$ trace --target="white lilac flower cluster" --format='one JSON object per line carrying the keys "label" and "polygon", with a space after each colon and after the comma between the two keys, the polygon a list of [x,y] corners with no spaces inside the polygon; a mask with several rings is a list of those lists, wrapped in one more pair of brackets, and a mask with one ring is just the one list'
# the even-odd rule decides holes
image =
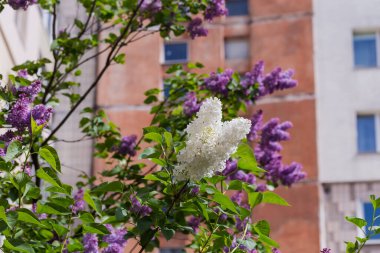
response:
{"label": "white lilac flower cluster", "polygon": [[173,175],[176,181],[188,180],[193,181],[197,181],[204,177],[211,176],[217,171],[221,171],[225,168],[226,160],[235,152],[240,141],[249,133],[251,126],[251,121],[244,118],[237,118],[230,121],[222,122],[222,102],[217,98],[208,98],[202,105],[194,120],[189,124],[185,130],[187,135],[186,147],[177,155],[178,164],[174,169]]}

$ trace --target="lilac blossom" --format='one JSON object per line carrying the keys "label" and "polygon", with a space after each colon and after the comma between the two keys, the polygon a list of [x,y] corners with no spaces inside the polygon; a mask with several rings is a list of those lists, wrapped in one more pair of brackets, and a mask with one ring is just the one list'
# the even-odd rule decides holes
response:
{"label": "lilac blossom", "polygon": [[17,10],[21,8],[25,10],[31,5],[36,3],[38,1],[36,0],[8,0],[8,4],[14,9]]}
{"label": "lilac blossom", "polygon": [[206,20],[211,21],[215,18],[217,17],[224,16],[228,14],[228,10],[225,7],[225,1],[223,0],[210,0],[208,5],[204,13],[204,16]]}
{"label": "lilac blossom", "polygon": [[225,72],[219,73],[212,72],[209,77],[204,80],[205,86],[208,89],[214,92],[214,93],[218,93],[223,95],[226,96],[228,95],[228,90],[227,86],[232,79],[232,77],[233,71],[230,69],[226,69]]}
{"label": "lilac blossom", "polygon": [[322,253],[332,253],[331,250],[332,249],[325,248],[320,251]]}
{"label": "lilac blossom", "polygon": [[123,247],[116,243],[112,243],[110,244],[104,249],[103,249],[102,253],[122,253],[123,251]]}
{"label": "lilac blossom", "polygon": [[247,135],[247,139],[250,141],[254,141],[258,136],[258,132],[260,131],[262,123],[263,117],[263,112],[262,110],[258,110],[251,118],[251,128],[249,134]]}
{"label": "lilac blossom", "polygon": [[25,172],[28,176],[32,176],[31,167],[29,164],[26,164],[23,169],[24,170],[24,174]]}
{"label": "lilac blossom", "polygon": [[270,94],[272,94],[274,91],[287,89],[295,87],[297,85],[297,81],[293,79],[292,78],[294,74],[294,70],[289,70],[282,72],[282,68],[275,68],[271,73],[267,74],[263,80],[261,85],[259,88],[259,95],[262,96]]}
{"label": "lilac blossom", "polygon": [[251,71],[246,73],[243,80],[240,83],[244,90],[244,94],[248,95],[250,93],[249,89],[258,83],[259,87],[262,82],[264,71],[264,62],[262,61],[257,62]]}
{"label": "lilac blossom", "polygon": [[42,85],[40,80],[37,80],[26,86],[20,86],[17,91],[26,95],[31,98],[34,98],[41,90],[41,85]]}
{"label": "lilac blossom", "polygon": [[207,36],[208,32],[208,30],[203,27],[202,24],[202,19],[198,17],[196,17],[190,21],[187,27],[187,30],[191,38],[194,39],[197,37],[203,37]]}
{"label": "lilac blossom", "polygon": [[0,148],[0,157],[4,157],[5,155],[6,154],[4,149],[2,148]]}
{"label": "lilac blossom", "polygon": [[103,237],[103,241],[107,243],[108,243],[108,245],[103,251],[103,252],[114,253],[121,253],[126,243],[126,239],[124,237],[127,233],[128,232],[124,229],[116,229],[111,225],[106,223],[106,227],[110,233],[109,235],[104,235]]}
{"label": "lilac blossom", "polygon": [[238,204],[239,205],[241,205],[243,200],[243,192],[239,191],[237,192],[233,195],[231,196],[231,200]]}
{"label": "lilac blossom", "polygon": [[25,79],[28,78],[28,74],[27,70],[23,69],[24,70],[19,70],[17,73],[18,76]]}
{"label": "lilac blossom", "polygon": [[21,130],[28,126],[29,126],[30,117],[31,109],[31,100],[25,96],[21,96],[15,103],[11,109],[6,120],[6,122],[16,129]]}
{"label": "lilac blossom", "polygon": [[80,188],[77,192],[74,197],[74,203],[71,208],[73,213],[76,214],[80,211],[86,210],[85,209],[84,192],[82,188]]}
{"label": "lilac blossom", "polygon": [[84,235],[83,239],[84,253],[98,253],[98,237],[94,234],[93,234],[88,233]]}
{"label": "lilac blossom", "polygon": [[255,155],[258,162],[260,166],[264,168],[267,172],[267,179],[275,183],[281,182],[283,185],[289,186],[305,178],[306,174],[301,170],[303,168],[297,163],[293,163],[288,166],[282,165],[282,158],[279,153],[282,149],[280,142],[283,141],[289,140],[290,136],[287,130],[293,126],[290,122],[286,122],[280,123],[279,119],[275,118],[268,121],[261,129],[261,138],[258,144],[255,148]]}
{"label": "lilac blossom", "polygon": [[126,136],[122,138],[119,146],[117,150],[117,153],[123,156],[129,155],[132,156],[136,155],[136,149],[135,151],[137,136],[135,135],[129,135],[131,136]]}
{"label": "lilac blossom", "polygon": [[140,10],[143,12],[150,13],[154,14],[158,12],[162,9],[162,2],[159,0],[142,0],[142,2],[140,6]]}
{"label": "lilac blossom", "polygon": [[42,104],[38,104],[40,105],[37,105],[32,109],[31,114],[37,125],[42,125],[48,122],[53,112],[53,109],[50,107],[46,106]]}
{"label": "lilac blossom", "polygon": [[202,218],[193,216],[192,215],[188,222],[188,224],[194,231],[196,233],[198,232],[199,228]]}
{"label": "lilac blossom", "polygon": [[230,159],[226,161],[226,166],[224,170],[222,171],[222,175],[226,176],[236,171],[237,167],[237,161],[232,159]]}
{"label": "lilac blossom", "polygon": [[143,205],[140,202],[135,196],[131,196],[130,198],[131,202],[131,211],[135,213],[135,214],[140,216],[141,217],[148,216],[152,211],[152,210],[149,206]]}
{"label": "lilac blossom", "polygon": [[185,101],[183,105],[183,111],[186,116],[190,117],[199,111],[201,104],[197,102],[197,100],[196,93],[194,92],[188,92],[185,97]]}
{"label": "lilac blossom", "polygon": [[199,193],[199,189],[200,191],[199,186],[195,186],[190,190],[190,194],[194,196],[197,196]]}
{"label": "lilac blossom", "polygon": [[281,253],[281,251],[279,249],[275,248],[273,248],[272,251],[272,253]]}

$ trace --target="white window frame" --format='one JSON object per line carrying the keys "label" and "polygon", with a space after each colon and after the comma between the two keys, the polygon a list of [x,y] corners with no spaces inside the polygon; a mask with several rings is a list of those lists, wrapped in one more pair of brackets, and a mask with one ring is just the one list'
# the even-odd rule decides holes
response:
{"label": "white window frame", "polygon": [[[166,65],[175,64],[181,64],[189,62],[190,50],[189,43],[188,41],[180,40],[178,41],[164,41],[162,45],[161,63]],[[186,49],[187,47],[186,54],[186,59],[184,60],[170,60],[166,61],[165,56],[165,45],[170,44],[181,44],[179,43],[183,44],[182,43],[186,44]]]}
{"label": "white window frame", "polygon": [[[365,30],[363,31],[357,30],[352,33],[352,46],[353,58],[352,56],[353,63],[353,67],[356,69],[371,69],[380,67],[380,30]],[[357,66],[355,64],[355,47],[354,49],[355,36],[364,36],[362,37],[369,36],[367,37],[371,36],[368,34],[374,34],[375,38],[376,46],[376,66],[367,67],[363,67]]]}

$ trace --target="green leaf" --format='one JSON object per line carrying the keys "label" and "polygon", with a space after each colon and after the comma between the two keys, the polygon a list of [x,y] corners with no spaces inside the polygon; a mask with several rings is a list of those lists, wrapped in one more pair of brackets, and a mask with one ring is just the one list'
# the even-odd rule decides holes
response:
{"label": "green leaf", "polygon": [[94,218],[90,213],[86,212],[82,212],[80,215],[80,219],[84,224],[91,223],[95,223],[95,219]]}
{"label": "green leaf", "polygon": [[37,125],[37,124],[33,117],[31,117],[31,124],[32,136],[34,137],[39,136],[44,128],[45,124]]}
{"label": "green leaf", "polygon": [[290,206],[286,200],[285,200],[281,197],[275,193],[273,192],[264,192],[263,195],[263,203],[267,203],[279,205],[284,206]]}
{"label": "green leaf", "polygon": [[367,225],[367,222],[363,219],[355,217],[350,217],[346,216],[345,219],[350,222],[357,226],[357,227],[361,228]]}
{"label": "green leaf", "polygon": [[172,134],[169,132],[164,132],[164,137],[167,149],[167,150],[171,150],[173,139]]}
{"label": "green leaf", "polygon": [[156,153],[156,150],[154,148],[150,147],[148,148],[147,148],[140,154],[139,158],[142,159],[153,157],[151,156]]}
{"label": "green leaf", "polygon": [[235,213],[238,213],[234,203],[231,200],[228,196],[224,195],[223,194],[219,192],[215,192],[214,196],[213,197],[213,201],[214,201],[219,204],[223,207],[226,208]]}
{"label": "green leaf", "polygon": [[49,203],[44,203],[38,202],[37,205],[37,213],[43,214],[41,213],[60,215],[66,215],[71,214],[71,210],[60,205],[53,203],[47,202]]}
{"label": "green leaf", "polygon": [[263,201],[263,194],[260,192],[248,192],[248,201],[251,208],[253,208],[259,204]]}
{"label": "green leaf", "polygon": [[164,228],[160,231],[162,231],[162,233],[167,241],[169,241],[175,234],[175,230],[168,228]]}
{"label": "green leaf", "polygon": [[198,201],[193,202],[195,203],[195,204],[198,208],[202,214],[203,216],[206,220],[207,221],[209,221],[209,216],[206,208],[204,204]]}
{"label": "green leaf", "polygon": [[242,190],[242,182],[239,180],[233,180],[231,181],[230,182],[228,188],[228,190]]}
{"label": "green leaf", "polygon": [[38,152],[41,157],[55,170],[59,172],[61,172],[61,167],[59,158],[57,153],[55,149],[50,146],[45,146],[41,148],[40,148],[39,152]]}
{"label": "green leaf", "polygon": [[102,235],[109,234],[109,232],[107,228],[103,225],[98,223],[89,223],[91,224],[87,224],[83,225],[83,228],[85,232],[89,233],[98,234]]}
{"label": "green leaf", "polygon": [[54,186],[61,187],[62,187],[62,184],[59,179],[56,173],[53,169],[46,167],[44,168],[40,168],[37,172],[37,177],[38,177]]}
{"label": "green leaf", "polygon": [[270,235],[270,227],[269,223],[265,220],[260,220],[260,221],[256,223],[255,227],[259,230],[261,234],[268,236]]}
{"label": "green leaf", "polygon": [[101,209],[100,204],[95,201],[90,194],[89,190],[86,190],[84,194],[84,199],[86,203],[90,206],[100,215],[101,215]]}
{"label": "green leaf", "polygon": [[2,206],[0,206],[0,219],[2,220],[8,225],[7,217],[5,212],[5,208]]}
{"label": "green leaf", "polygon": [[16,140],[16,141],[11,142],[8,147],[6,155],[4,156],[4,160],[8,162],[11,161],[12,161],[20,154],[22,150],[22,146],[21,142],[20,142]]}
{"label": "green leaf", "polygon": [[19,240],[8,239],[4,241],[4,246],[10,250],[18,252],[33,253],[35,252],[32,247],[28,244],[24,242]]}
{"label": "green leaf", "polygon": [[265,235],[258,232],[259,236],[259,241],[260,241],[270,246],[278,248],[279,246],[279,244],[275,241],[267,236],[265,236]]}
{"label": "green leaf", "polygon": [[161,134],[156,133],[152,132],[150,133],[148,133],[144,135],[144,137],[145,139],[154,141],[160,144],[162,144],[162,138]]}
{"label": "green leaf", "polygon": [[119,181],[116,181],[112,182],[105,182],[99,185],[92,190],[92,192],[97,193],[115,192],[118,192],[122,193],[124,188],[124,184]]}
{"label": "green leaf", "polygon": [[38,219],[34,213],[27,209],[23,208],[19,209],[17,209],[18,216],[18,220],[21,221],[28,223],[31,223],[40,226],[42,226],[41,222]]}

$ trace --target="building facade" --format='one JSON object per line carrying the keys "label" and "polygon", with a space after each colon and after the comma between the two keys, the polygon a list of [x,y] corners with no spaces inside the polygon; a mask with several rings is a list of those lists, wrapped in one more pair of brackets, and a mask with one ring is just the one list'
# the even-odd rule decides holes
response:
{"label": "building facade", "polygon": [[18,64],[20,64],[28,60],[35,60],[41,57],[50,57],[49,40],[47,28],[49,24],[48,16],[43,13],[37,6],[31,6],[28,11],[15,11],[8,6],[6,6],[0,16],[0,59],[1,57],[0,72],[5,76],[10,73],[12,67]]}
{"label": "building facade", "polygon": [[[267,219],[272,226],[271,236],[281,244],[282,252],[319,252],[320,243],[319,232],[319,216],[318,212],[319,198],[316,147],[316,134],[312,21],[312,0],[269,1],[265,0],[232,0],[226,1],[230,16],[218,20],[208,25],[209,35],[205,38],[199,38],[195,40],[185,37],[165,42],[157,35],[148,36],[124,49],[127,56],[125,65],[113,66],[102,79],[97,91],[97,106],[105,110],[112,121],[120,127],[123,135],[142,134],[142,128],[150,124],[149,106],[144,105],[144,91],[151,88],[163,88],[163,81],[167,67],[173,63],[200,62],[206,65],[202,72],[209,73],[219,68],[231,68],[243,74],[251,69],[257,61],[264,60],[268,71],[278,66],[295,69],[299,84],[297,88],[276,94],[266,99],[261,100],[259,104],[252,112],[259,107],[264,110],[266,120],[272,117],[279,117],[282,121],[291,120],[295,127],[291,130],[292,140],[285,144],[283,156],[286,162],[297,161],[302,163],[309,179],[291,188],[278,190],[280,194],[289,201],[292,207],[264,206],[258,209],[255,219]],[[161,252],[176,252],[183,244],[180,239],[177,244],[163,245]],[[105,165],[96,160],[95,165],[95,173],[101,172]]]}
{"label": "building facade", "polygon": [[[380,90],[378,86],[380,82],[379,57],[380,5],[376,0],[349,1],[337,0],[333,1],[323,0],[316,0],[314,4],[314,41],[316,90],[319,179],[321,183],[321,235],[322,243],[331,247],[334,252],[345,252],[344,241],[351,241],[361,233],[343,218],[347,216],[358,216],[370,222],[373,211],[369,203],[369,194],[380,194],[380,177],[379,134]],[[371,239],[362,252],[371,253],[380,251],[380,236]]]}

